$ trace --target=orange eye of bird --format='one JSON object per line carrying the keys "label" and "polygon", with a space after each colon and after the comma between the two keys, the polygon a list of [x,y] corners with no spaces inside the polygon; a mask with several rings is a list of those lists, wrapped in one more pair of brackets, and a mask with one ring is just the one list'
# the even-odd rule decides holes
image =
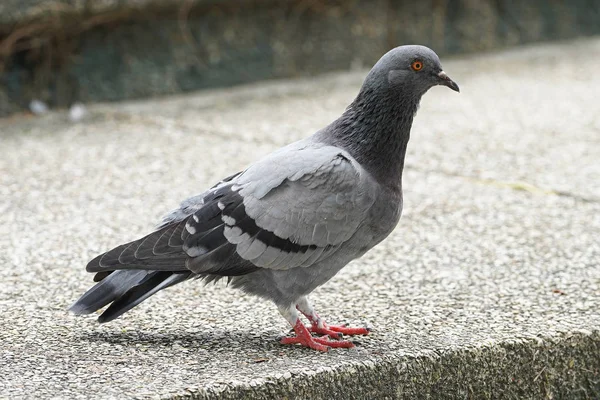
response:
{"label": "orange eye of bird", "polygon": [[411,64],[411,68],[415,71],[420,71],[423,67],[423,63],[420,61],[415,61]]}

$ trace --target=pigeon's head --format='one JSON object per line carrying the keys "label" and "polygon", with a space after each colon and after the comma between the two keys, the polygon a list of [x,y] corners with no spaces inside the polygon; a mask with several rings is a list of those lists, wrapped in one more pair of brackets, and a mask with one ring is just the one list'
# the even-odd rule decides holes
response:
{"label": "pigeon's head", "polygon": [[443,70],[439,59],[436,53],[425,46],[413,45],[395,47],[387,53],[378,61],[369,74],[365,83],[369,86],[385,91],[399,92],[403,96],[410,96],[419,98],[433,86],[441,85],[446,86],[455,91],[459,92],[459,87]]}

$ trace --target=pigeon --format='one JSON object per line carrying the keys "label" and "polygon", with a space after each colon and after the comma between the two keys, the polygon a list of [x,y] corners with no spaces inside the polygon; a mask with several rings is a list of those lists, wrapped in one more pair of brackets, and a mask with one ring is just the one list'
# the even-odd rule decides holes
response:
{"label": "pigeon", "polygon": [[[433,86],[443,85],[459,93],[459,87],[443,70],[438,56],[429,48],[417,45],[396,47],[383,55],[368,74],[357,96],[340,117],[311,136],[288,145],[260,159],[246,169],[224,179],[211,188],[182,202],[179,207],[165,216],[155,231],[142,238],[116,247],[90,261],[85,270],[93,273],[96,284],[69,308],[75,314],[89,314],[108,306],[98,318],[99,323],[112,321],[159,291],[193,278],[213,283],[225,277],[228,285],[264,299],[271,300],[292,327],[295,335],[282,338],[282,344],[296,344],[320,351],[336,347],[349,348],[355,345],[343,335],[367,335],[371,329],[329,324],[316,312],[307,296],[334,276],[351,261],[360,257],[387,237],[399,222],[403,205],[402,190],[402,172],[412,124],[422,96]],[[301,313],[307,318],[309,325],[302,323]]]}

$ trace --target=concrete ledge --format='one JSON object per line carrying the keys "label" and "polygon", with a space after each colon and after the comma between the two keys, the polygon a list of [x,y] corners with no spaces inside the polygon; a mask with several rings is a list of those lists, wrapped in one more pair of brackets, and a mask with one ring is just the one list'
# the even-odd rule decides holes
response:
{"label": "concrete ledge", "polygon": [[179,393],[171,393],[163,398],[182,399],[302,399],[329,400],[333,397],[347,399],[415,399],[420,398],[437,399],[548,398],[593,399],[600,394],[600,331],[575,333],[549,338],[538,337],[488,344],[473,348],[433,351],[426,355],[402,357],[391,355],[376,361],[364,361],[336,367],[318,367],[314,371],[295,374],[283,374],[250,381],[212,387],[189,387]]}
{"label": "concrete ledge", "polygon": [[163,95],[284,77],[310,76],[322,72],[370,66],[389,48],[405,43],[418,43],[432,46],[440,55],[486,50],[543,40],[569,38],[600,33],[600,1],[547,2],[540,0],[507,4],[492,0],[475,2],[467,0],[422,2],[376,0],[313,2],[294,0],[237,1],[229,0],[134,0],[82,1],[60,0],[10,0],[0,4],[0,116],[27,108],[32,99],[42,100],[52,107],[65,107],[75,102],[92,102]]}

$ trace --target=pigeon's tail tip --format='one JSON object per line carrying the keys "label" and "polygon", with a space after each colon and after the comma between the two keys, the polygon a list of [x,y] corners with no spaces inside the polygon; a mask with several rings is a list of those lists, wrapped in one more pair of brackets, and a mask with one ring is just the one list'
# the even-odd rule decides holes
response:
{"label": "pigeon's tail tip", "polygon": [[142,280],[146,276],[146,272],[130,270],[132,271],[118,271],[107,276],[96,284],[86,292],[74,303],[69,307],[69,311],[76,315],[85,315],[90,314],[102,308],[123,295]]}
{"label": "pigeon's tail tip", "polygon": [[69,311],[76,315],[84,315],[93,313],[110,304],[110,305],[98,318],[99,323],[109,322],[117,318],[160,290],[186,280],[191,276],[191,272],[149,271],[142,270],[120,270],[108,275],[85,293],[74,304],[69,307]]}
{"label": "pigeon's tail tip", "polygon": [[[97,311],[88,307],[84,304],[80,304],[79,302],[76,302],[68,308],[67,311],[75,315],[80,316],[92,314]],[[96,320],[97,323],[101,324],[109,322],[115,319],[123,313],[116,315],[109,316],[105,315],[107,313],[101,313]]]}
{"label": "pigeon's tail tip", "polygon": [[[68,308],[67,311],[73,314],[78,316],[89,315],[94,313],[99,310],[91,308],[77,301]],[[101,324],[103,323],[110,322],[117,317],[108,318],[101,313],[95,321]]]}
{"label": "pigeon's tail tip", "polygon": [[92,313],[95,311],[90,309],[84,304],[78,300],[70,306],[69,306],[67,310],[73,314],[76,315],[87,315]]}
{"label": "pigeon's tail tip", "polygon": [[96,321],[97,323],[102,324],[107,323],[119,317],[121,314],[114,316],[110,317],[105,315],[105,313],[102,314],[97,317]]}

